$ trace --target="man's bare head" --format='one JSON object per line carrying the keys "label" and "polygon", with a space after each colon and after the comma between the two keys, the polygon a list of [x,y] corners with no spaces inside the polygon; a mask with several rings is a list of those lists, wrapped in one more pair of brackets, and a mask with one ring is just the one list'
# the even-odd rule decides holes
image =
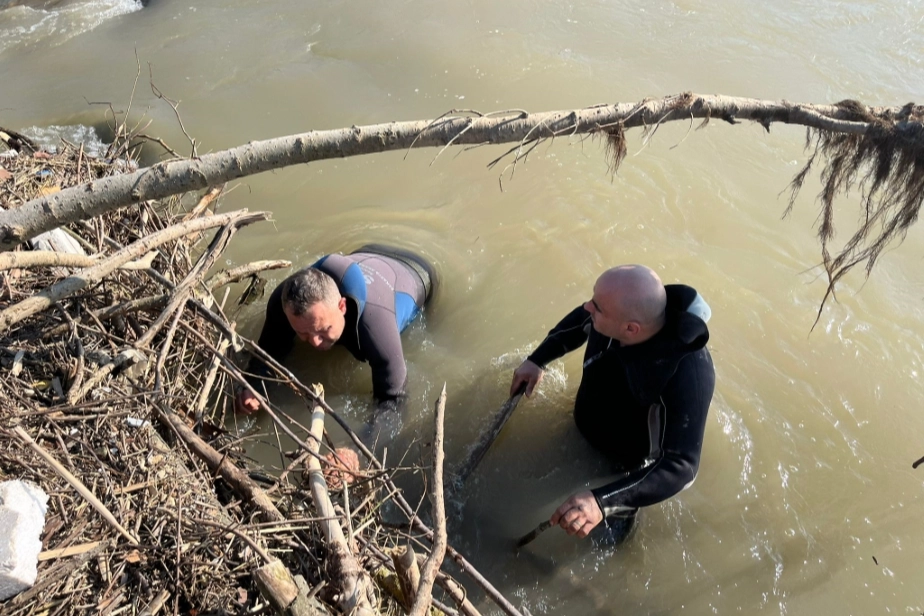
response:
{"label": "man's bare head", "polygon": [[666,302],[666,294],[663,283],[654,271],[647,267],[639,265],[623,265],[606,270],[598,279],[595,285],[593,299],[584,306],[591,313],[595,330],[626,345],[642,342],[656,334],[664,325]]}
{"label": "man's bare head", "polygon": [[315,268],[305,268],[286,279],[282,286],[282,297],[283,311],[296,335],[302,340],[321,350],[328,350],[338,341],[344,330],[347,305],[346,300],[340,293],[335,281],[325,273]]}

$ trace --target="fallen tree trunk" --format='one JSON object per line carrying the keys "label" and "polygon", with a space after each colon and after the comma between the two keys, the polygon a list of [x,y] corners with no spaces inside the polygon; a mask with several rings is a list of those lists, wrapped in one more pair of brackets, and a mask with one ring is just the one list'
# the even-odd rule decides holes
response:
{"label": "fallen tree trunk", "polygon": [[[668,121],[717,118],[733,124],[740,120],[757,121],[768,129],[773,122],[795,124],[833,133],[863,135],[886,128],[920,149],[922,106],[866,107],[851,100],[828,106],[725,96],[684,94],[634,103],[620,103],[580,109],[535,113],[518,110],[464,116],[448,114],[434,120],[396,122],[305,133],[256,142],[191,159],[166,161],[131,173],[107,177],[30,201],[16,209],[0,212],[0,251],[9,250],[41,233],[67,223],[89,218],[120,207],[201,189],[260,172],[313,161],[421,147],[520,143],[512,151],[514,164],[540,141],[554,136],[598,133],[621,136],[624,128],[655,126]],[[617,150],[616,165],[624,152],[624,140]]]}

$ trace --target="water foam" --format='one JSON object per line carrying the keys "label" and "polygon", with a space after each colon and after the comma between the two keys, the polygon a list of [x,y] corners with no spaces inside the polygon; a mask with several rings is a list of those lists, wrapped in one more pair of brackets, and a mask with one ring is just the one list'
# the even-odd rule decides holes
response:
{"label": "water foam", "polygon": [[83,144],[85,154],[92,157],[102,157],[108,147],[99,137],[93,127],[82,125],[63,126],[53,125],[45,127],[34,126],[20,131],[42,148],[52,152],[57,151],[62,139],[74,144]]}
{"label": "water foam", "polygon": [[38,9],[25,6],[15,6],[0,11],[0,54],[12,49],[26,49],[40,45],[53,47],[60,45],[74,37],[92,30],[109,19],[141,10],[142,4],[140,0],[89,0],[47,9]]}

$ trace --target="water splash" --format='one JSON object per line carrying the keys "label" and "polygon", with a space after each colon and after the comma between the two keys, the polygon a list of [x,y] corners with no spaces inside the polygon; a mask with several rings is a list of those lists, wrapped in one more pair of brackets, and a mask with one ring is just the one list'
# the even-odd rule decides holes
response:
{"label": "water splash", "polygon": [[62,44],[74,37],[92,30],[109,19],[142,10],[141,0],[91,0],[55,7],[49,10],[33,8],[26,6],[16,6],[0,10],[0,54],[13,50],[22,50],[38,46],[54,47]]}
{"label": "water splash", "polygon": [[92,157],[101,157],[106,151],[108,147],[99,137],[93,127],[83,125],[63,126],[54,125],[45,127],[34,126],[23,130],[23,134],[31,139],[42,148],[52,152],[56,152],[63,139],[76,145],[83,144],[85,154]]}

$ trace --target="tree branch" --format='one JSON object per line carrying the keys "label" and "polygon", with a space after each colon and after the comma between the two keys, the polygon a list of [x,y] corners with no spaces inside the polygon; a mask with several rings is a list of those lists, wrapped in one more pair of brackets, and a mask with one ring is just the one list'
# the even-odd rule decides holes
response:
{"label": "tree branch", "polygon": [[242,225],[266,219],[268,215],[262,212],[250,213],[245,210],[193,220],[171,226],[147,236],[122,249],[91,267],[87,268],[0,312],[0,334],[24,319],[48,308],[57,301],[81,291],[91,284],[96,282],[124,264],[169,241],[182,237],[188,233],[232,223]]}
{"label": "tree branch", "polygon": [[432,595],[432,587],[445,555],[448,543],[447,538],[445,506],[443,498],[443,462],[444,458],[443,445],[444,419],[446,399],[446,387],[445,382],[435,407],[433,451],[433,461],[430,496],[433,508],[433,521],[435,528],[435,539],[430,553],[425,562],[414,602],[409,614],[413,616],[424,616],[428,611]]}

